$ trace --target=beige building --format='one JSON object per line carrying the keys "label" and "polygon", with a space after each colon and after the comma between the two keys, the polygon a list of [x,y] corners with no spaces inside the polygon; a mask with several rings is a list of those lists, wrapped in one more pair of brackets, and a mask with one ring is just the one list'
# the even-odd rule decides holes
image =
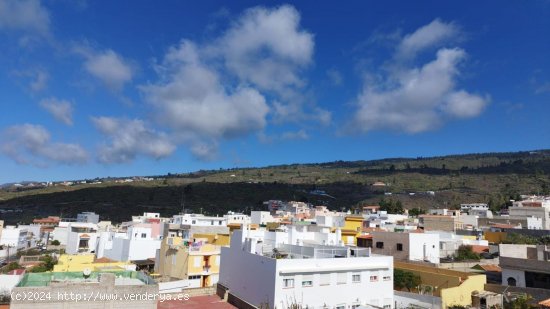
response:
{"label": "beige building", "polygon": [[188,280],[188,287],[205,287],[214,285],[218,282],[220,261],[220,250],[221,246],[209,243],[204,240],[197,240],[193,243],[186,242],[180,237],[170,237],[164,239],[158,252],[155,268],[162,281],[183,280]]}
{"label": "beige building", "polygon": [[458,229],[462,229],[462,224],[459,216],[443,215],[420,215],[419,218],[419,226],[423,228],[426,231],[442,231],[453,232]]}

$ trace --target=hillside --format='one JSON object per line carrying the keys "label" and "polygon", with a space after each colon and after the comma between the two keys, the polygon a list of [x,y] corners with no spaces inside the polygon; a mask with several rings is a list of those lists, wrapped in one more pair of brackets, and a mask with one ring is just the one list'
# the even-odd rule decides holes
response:
{"label": "hillside", "polygon": [[[67,187],[59,186],[28,190],[0,189],[0,217],[8,223],[28,222],[37,216],[56,215],[70,217],[81,211],[95,211],[104,218],[118,222],[145,211],[155,211],[167,216],[180,212],[183,201],[187,210],[209,214],[223,214],[230,210],[247,212],[253,209],[262,209],[262,201],[273,199],[308,201],[318,205],[326,205],[333,209],[349,209],[361,202],[377,204],[382,198],[400,200],[406,208],[455,207],[464,202],[489,202],[494,209],[505,204],[507,200],[520,194],[529,193],[550,194],[550,150],[527,152],[474,154],[424,158],[398,158],[368,161],[345,162],[341,161],[316,164],[299,164],[252,168],[207,171],[159,176],[152,176],[157,180],[146,182],[136,182],[125,184],[116,183],[111,179],[104,179],[102,184],[81,184]],[[313,194],[311,190],[325,190],[330,197]],[[378,181],[384,182],[387,186],[375,188],[370,185]],[[425,193],[433,190],[434,195]]]}

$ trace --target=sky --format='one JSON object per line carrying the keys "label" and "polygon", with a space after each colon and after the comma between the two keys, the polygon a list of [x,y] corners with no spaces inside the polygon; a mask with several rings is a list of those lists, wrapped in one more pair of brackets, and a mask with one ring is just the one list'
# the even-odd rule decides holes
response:
{"label": "sky", "polygon": [[285,2],[219,1],[167,1],[0,0],[0,182],[68,180],[111,176],[156,175],[210,169],[353,160],[544,149],[550,148],[550,1],[353,1],[342,3],[315,1]]}

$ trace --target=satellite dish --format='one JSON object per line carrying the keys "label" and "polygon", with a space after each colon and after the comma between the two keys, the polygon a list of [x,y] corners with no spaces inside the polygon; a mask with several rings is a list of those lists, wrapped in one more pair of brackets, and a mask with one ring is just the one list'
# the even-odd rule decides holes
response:
{"label": "satellite dish", "polygon": [[89,268],[85,268],[83,271],[83,274],[85,278],[89,277],[91,274],[91,270]]}

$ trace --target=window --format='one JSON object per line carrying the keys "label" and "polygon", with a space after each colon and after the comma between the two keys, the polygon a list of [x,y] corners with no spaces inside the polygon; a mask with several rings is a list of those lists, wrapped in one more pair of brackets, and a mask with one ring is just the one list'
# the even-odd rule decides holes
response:
{"label": "window", "polygon": [[326,285],[330,285],[331,274],[320,274],[320,276],[319,285],[323,286]]}
{"label": "window", "polygon": [[352,277],[352,281],[353,283],[357,283],[361,282],[361,274],[353,274]]}
{"label": "window", "polygon": [[89,239],[80,239],[79,242],[79,248],[88,248],[88,245]]}
{"label": "window", "polygon": [[141,236],[141,238],[146,238],[146,233],[142,233]]}
{"label": "window", "polygon": [[370,282],[377,282],[378,280],[378,276],[370,276]]}
{"label": "window", "polygon": [[396,248],[397,246],[397,251],[403,251],[403,244],[399,243],[397,243]]}
{"label": "window", "polygon": [[376,248],[383,249],[384,247],[384,243],[382,242],[376,242]]}
{"label": "window", "polygon": [[202,258],[200,256],[196,256],[194,260],[194,267],[200,267],[202,262]]}
{"label": "window", "polygon": [[347,273],[338,273],[337,278],[337,284],[346,284],[347,282]]}
{"label": "window", "polygon": [[384,276],[383,279],[385,281],[391,281],[391,276]]}
{"label": "window", "polygon": [[302,278],[302,287],[309,287],[313,286],[313,275],[303,275]]}
{"label": "window", "polygon": [[360,304],[354,304],[350,307],[353,309],[355,309],[360,307]]}
{"label": "window", "polygon": [[220,225],[222,225],[222,221],[220,219],[219,224]]}
{"label": "window", "polygon": [[195,275],[191,276],[188,276],[189,281],[190,280],[194,280],[199,279],[202,277],[199,275]]}
{"label": "window", "polygon": [[307,280],[309,281],[302,281],[302,287],[309,287],[313,286],[313,281]]}
{"label": "window", "polygon": [[192,220],[192,224],[196,224],[196,220]]}
{"label": "window", "polygon": [[293,288],[294,286],[294,279],[289,278],[285,278],[284,280],[283,278],[283,287],[286,288]]}
{"label": "window", "polygon": [[345,304],[340,304],[338,305],[337,306],[336,304],[335,309],[345,309],[345,307],[346,309]]}

